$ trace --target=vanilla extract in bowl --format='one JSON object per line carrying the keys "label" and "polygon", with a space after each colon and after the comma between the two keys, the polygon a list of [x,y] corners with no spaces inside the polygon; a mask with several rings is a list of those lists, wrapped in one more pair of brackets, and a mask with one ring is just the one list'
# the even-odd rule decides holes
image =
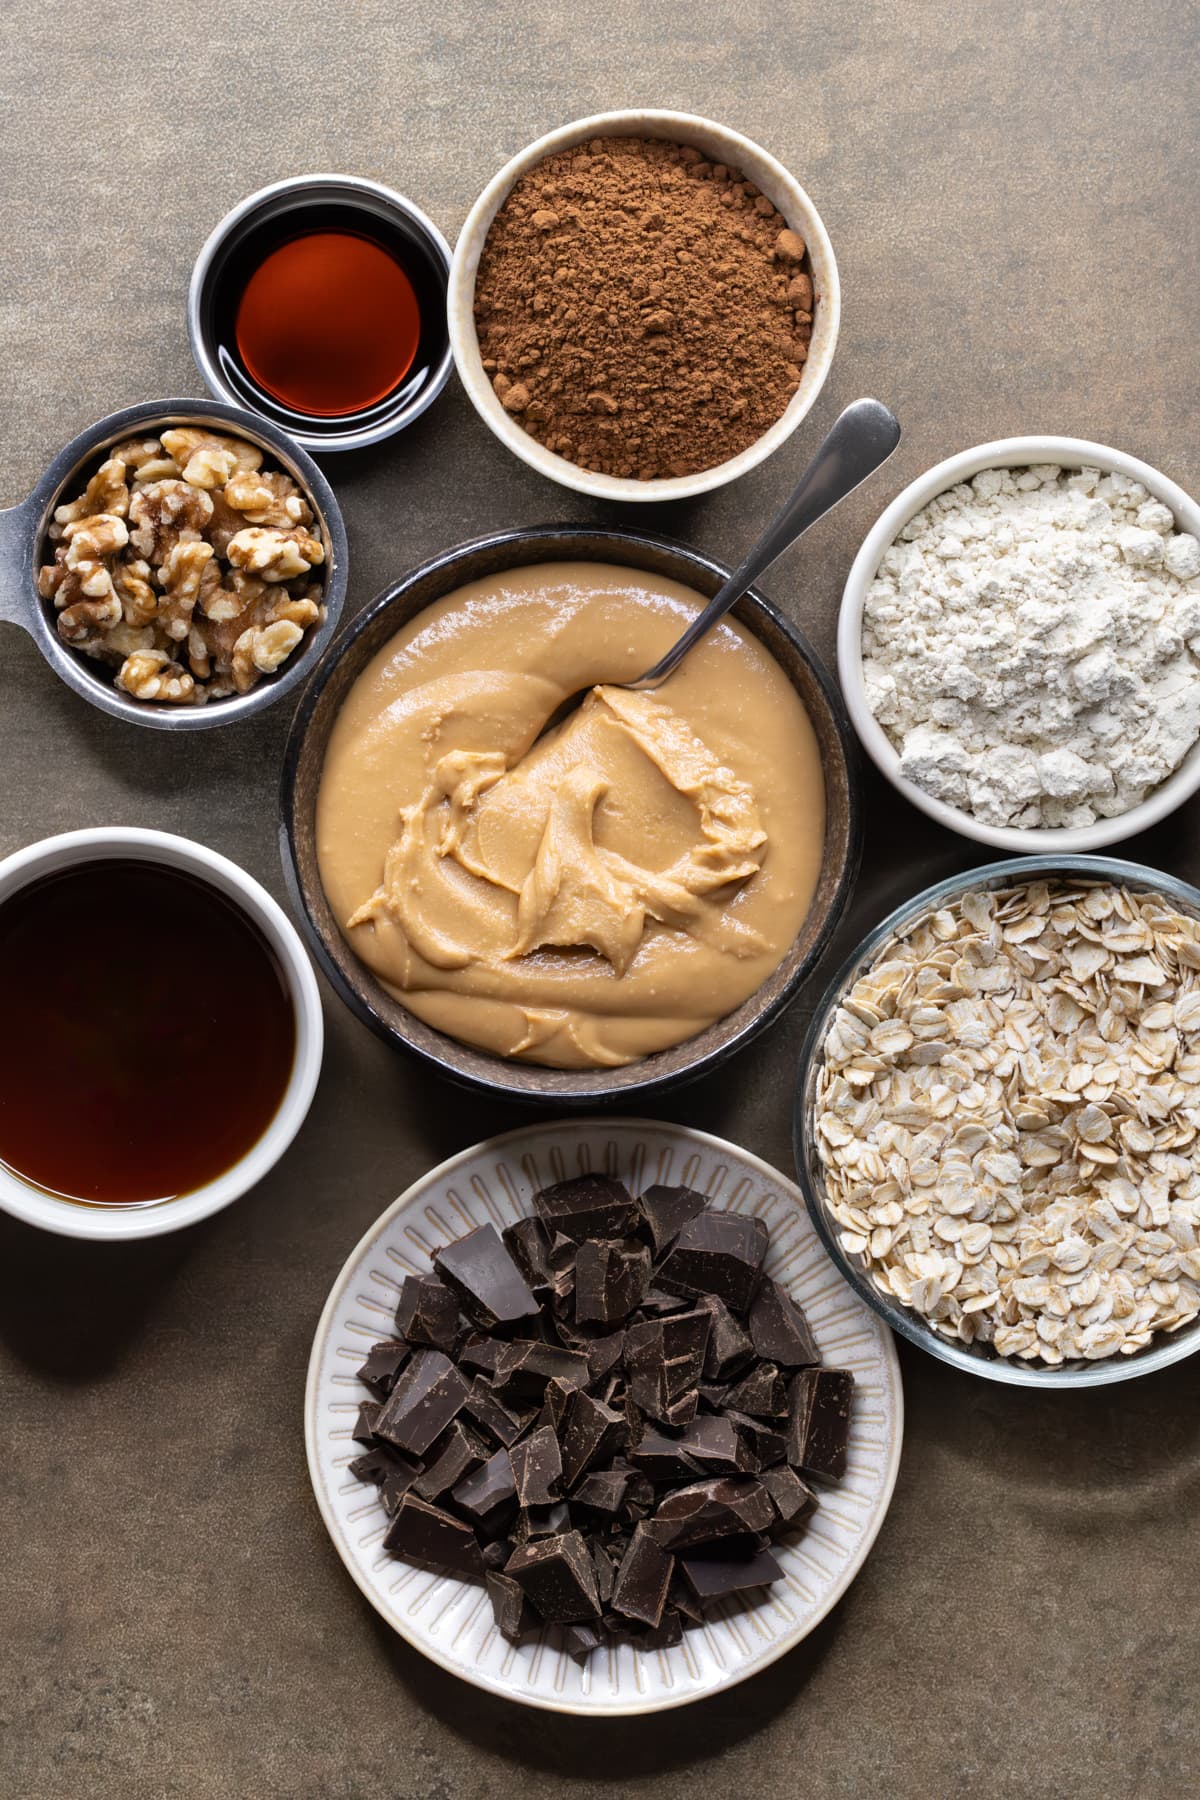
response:
{"label": "vanilla extract in bowl", "polygon": [[96,1207],[144,1206],[189,1194],[232,1169],[269,1128],[289,1084],[297,1042],[294,1009],[282,969],[266,939],[241,909],[211,885],[175,868],[133,859],[105,859],[74,864],[21,887],[0,904],[0,991],[4,996],[4,1031],[0,1038],[0,1161],[15,1175],[57,1197]]}
{"label": "vanilla extract in bowl", "polygon": [[189,328],[198,365],[213,391],[276,422],[312,450],[335,450],[373,443],[403,428],[422,412],[444,384],[450,363],[445,305],[449,250],[434,226],[401,195],[350,177],[312,177],[286,183],[253,196],[222,222],[197,261],[189,304]]}

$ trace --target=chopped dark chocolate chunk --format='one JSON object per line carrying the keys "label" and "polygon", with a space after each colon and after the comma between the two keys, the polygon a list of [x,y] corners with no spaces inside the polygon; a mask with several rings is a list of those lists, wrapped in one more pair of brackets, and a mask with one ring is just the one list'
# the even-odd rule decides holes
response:
{"label": "chopped dark chocolate chunk", "polygon": [[625,1331],[617,1331],[594,1340],[588,1346],[587,1353],[590,1383],[595,1385],[620,1365],[624,1349]]}
{"label": "chopped dark chocolate chunk", "polygon": [[768,1362],[761,1362],[726,1392],[726,1408],[759,1417],[776,1418],[788,1417],[789,1401],[787,1388],[776,1366]]}
{"label": "chopped dark chocolate chunk", "polygon": [[510,1447],[509,1456],[518,1504],[523,1508],[550,1505],[560,1497],[559,1489],[563,1471],[559,1442],[550,1426],[543,1426]]}
{"label": "chopped dark chocolate chunk", "polygon": [[770,1495],[781,1524],[791,1525],[805,1518],[816,1508],[816,1496],[790,1466],[784,1464],[763,1471],[759,1478]]}
{"label": "chopped dark chocolate chunk", "polygon": [[467,1475],[454,1486],[450,1497],[459,1509],[486,1527],[505,1512],[515,1510],[516,1494],[508,1451],[501,1447],[483,1465]]}
{"label": "chopped dark chocolate chunk", "polygon": [[616,1514],[622,1506],[630,1476],[620,1470],[593,1471],[586,1475],[571,1494],[572,1509],[591,1512],[601,1516],[610,1516]]}
{"label": "chopped dark chocolate chunk", "polygon": [[806,1471],[841,1479],[846,1471],[851,1403],[854,1379],[850,1371],[816,1368],[804,1368],[793,1380],[790,1390],[791,1414],[789,1428],[788,1462]]}
{"label": "chopped dark chocolate chunk", "polygon": [[699,1394],[697,1389],[691,1389],[662,1410],[661,1417],[664,1423],[675,1429],[686,1427],[696,1417],[699,1403]]}
{"label": "chopped dark chocolate chunk", "polygon": [[753,1299],[768,1244],[768,1231],[764,1221],[751,1215],[709,1210],[693,1218],[683,1227],[658,1273],[659,1286],[688,1294],[715,1294],[736,1314],[745,1314]]}
{"label": "chopped dark chocolate chunk", "polygon": [[385,1399],[393,1387],[401,1369],[409,1358],[411,1347],[407,1341],[396,1339],[379,1341],[372,1346],[365,1361],[358,1371],[358,1378],[381,1400]]}
{"label": "chopped dark chocolate chunk", "polygon": [[480,1436],[458,1417],[433,1444],[425,1459],[425,1467],[413,1483],[414,1492],[424,1499],[434,1501],[487,1462],[489,1451]]}
{"label": "chopped dark chocolate chunk", "polygon": [[492,1607],[496,1627],[509,1643],[520,1643],[531,1623],[528,1613],[525,1592],[517,1582],[499,1570],[487,1569],[485,1576],[485,1585]]}
{"label": "chopped dark chocolate chunk", "polygon": [[494,1375],[497,1362],[507,1346],[505,1340],[477,1334],[466,1341],[458,1352],[457,1362],[464,1369]]}
{"label": "chopped dark chocolate chunk", "polygon": [[396,1512],[404,1497],[412,1487],[420,1470],[418,1465],[409,1465],[389,1471],[381,1486],[380,1498],[386,1512],[390,1516]]}
{"label": "chopped dark chocolate chunk", "polygon": [[601,1637],[596,1625],[589,1623],[571,1623],[562,1628],[564,1649],[577,1660],[583,1661],[601,1644]]}
{"label": "chopped dark chocolate chunk", "polygon": [[588,1240],[579,1245],[575,1268],[575,1317],[578,1322],[619,1324],[641,1303],[649,1284],[651,1264],[649,1248],[633,1240]]}
{"label": "chopped dark chocolate chunk", "polygon": [[595,1174],[577,1177],[544,1189],[534,1195],[533,1203],[538,1215],[550,1229],[579,1244],[588,1239],[623,1238],[634,1235],[641,1220],[639,1208],[622,1182],[606,1175]]}
{"label": "chopped dark chocolate chunk", "polygon": [[572,1523],[567,1502],[559,1500],[547,1505],[539,1505],[520,1509],[508,1533],[512,1545],[522,1544],[532,1540],[557,1535],[570,1529]]}
{"label": "chopped dark chocolate chunk", "polygon": [[539,1218],[531,1215],[517,1221],[502,1231],[503,1242],[529,1285],[535,1289],[551,1285],[552,1272],[549,1259],[550,1243],[549,1234]]}
{"label": "chopped dark chocolate chunk", "polygon": [[373,1402],[364,1402],[359,1405],[356,1422],[351,1434],[353,1441],[366,1445],[373,1444],[375,1424],[382,1409],[381,1404]]}
{"label": "chopped dark chocolate chunk", "polygon": [[785,1460],[788,1446],[782,1420],[777,1429],[762,1421],[730,1409],[725,1415],[734,1425],[753,1457],[759,1469],[766,1469]]}
{"label": "chopped dark chocolate chunk", "polygon": [[709,1313],[696,1309],[685,1313],[644,1321],[627,1328],[623,1360],[633,1401],[652,1416],[662,1420],[670,1406],[695,1387],[701,1375],[711,1322]]}
{"label": "chopped dark chocolate chunk", "polygon": [[574,1386],[585,1387],[588,1381],[588,1360],[585,1354],[540,1341],[518,1340],[508,1346],[498,1361],[492,1389],[500,1399],[529,1399],[541,1404],[547,1382],[555,1377]]}
{"label": "chopped dark chocolate chunk", "polygon": [[657,1315],[671,1314],[690,1309],[694,1302],[694,1297],[683,1293],[667,1292],[655,1286],[647,1290],[641,1309],[644,1314]]}
{"label": "chopped dark chocolate chunk", "polygon": [[402,1371],[376,1422],[376,1436],[413,1455],[421,1456],[459,1413],[470,1391],[464,1378],[444,1354],[434,1348],[415,1351]]}
{"label": "chopped dark chocolate chunk", "polygon": [[535,1429],[548,1425],[561,1439],[562,1429],[572,1397],[583,1391],[554,1376],[546,1385],[542,1408],[535,1421]]}
{"label": "chopped dark chocolate chunk", "polygon": [[488,1223],[436,1252],[433,1259],[436,1271],[470,1317],[482,1327],[491,1330],[539,1315],[539,1303],[494,1226]]}
{"label": "chopped dark chocolate chunk", "polygon": [[593,1564],[579,1530],[571,1530],[556,1536],[531,1541],[517,1548],[505,1566],[505,1573],[518,1582],[540,1616],[548,1623],[566,1624],[596,1619],[601,1610]]}
{"label": "chopped dark chocolate chunk", "polygon": [[560,1431],[563,1482],[569,1491],[584,1473],[596,1463],[609,1461],[626,1440],[628,1431],[624,1416],[581,1390],[574,1390]]}
{"label": "chopped dark chocolate chunk", "polygon": [[604,1546],[594,1540],[590,1547],[596,1577],[597,1591],[602,1606],[607,1606],[610,1601],[616,1577],[616,1567]]}
{"label": "chopped dark chocolate chunk", "polygon": [[708,1381],[729,1382],[752,1360],[754,1347],[749,1336],[722,1300],[713,1294],[705,1294],[698,1304],[709,1311],[712,1321],[703,1372]]}
{"label": "chopped dark chocolate chunk", "polygon": [[707,1600],[740,1594],[777,1580],[781,1572],[778,1564],[769,1551],[759,1549],[740,1557],[731,1557],[718,1546],[710,1550],[692,1550],[680,1555],[679,1562],[687,1579],[700,1599]]}
{"label": "chopped dark chocolate chunk", "polygon": [[676,1550],[722,1537],[769,1529],[775,1516],[771,1497],[757,1478],[748,1476],[712,1478],[680,1489],[663,1497],[646,1527],[664,1549]]}
{"label": "chopped dark chocolate chunk", "polygon": [[725,1417],[704,1415],[691,1422],[677,1440],[678,1444],[697,1465],[706,1472],[736,1474],[748,1468],[746,1449],[733,1423]]}
{"label": "chopped dark chocolate chunk", "polygon": [[611,1603],[613,1610],[655,1628],[661,1619],[674,1566],[674,1559],[654,1538],[645,1522],[636,1527],[616,1577]]}
{"label": "chopped dark chocolate chunk", "polygon": [[421,1499],[410,1491],[404,1496],[385,1533],[383,1546],[409,1562],[422,1566],[448,1570],[478,1578],[483,1574],[482,1556],[472,1526]]}
{"label": "chopped dark chocolate chunk", "polygon": [[763,1275],[750,1309],[748,1324],[754,1350],[760,1358],[786,1368],[794,1368],[820,1364],[819,1352],[803,1312],[773,1279]]}
{"label": "chopped dark chocolate chunk", "polygon": [[456,1297],[435,1274],[420,1276],[412,1275],[405,1277],[396,1313],[396,1321],[399,1332],[413,1343],[427,1345],[449,1354],[454,1353],[463,1335],[463,1328]]}
{"label": "chopped dark chocolate chunk", "polygon": [[415,1475],[418,1467],[387,1445],[375,1443],[363,1454],[352,1460],[348,1465],[349,1471],[356,1479],[380,1485],[391,1475],[408,1471]]}
{"label": "chopped dark chocolate chunk", "polygon": [[685,1186],[670,1186],[658,1184],[646,1189],[639,1197],[638,1204],[652,1238],[655,1256],[660,1257],[682,1228],[692,1219],[705,1210],[707,1203],[705,1196],[696,1190]]}
{"label": "chopped dark chocolate chunk", "polygon": [[511,1445],[534,1417],[532,1409],[505,1405],[494,1393],[490,1384],[481,1376],[477,1376],[471,1385],[464,1407],[466,1412],[502,1445]]}
{"label": "chopped dark chocolate chunk", "polygon": [[689,1482],[703,1472],[700,1465],[681,1446],[679,1440],[654,1430],[646,1430],[638,1444],[629,1448],[628,1460],[652,1481],[658,1483]]}
{"label": "chopped dark chocolate chunk", "polygon": [[658,1627],[639,1633],[633,1641],[643,1651],[660,1651],[670,1649],[681,1642],[683,1634],[682,1620],[675,1609],[668,1607],[664,1612],[663,1617]]}

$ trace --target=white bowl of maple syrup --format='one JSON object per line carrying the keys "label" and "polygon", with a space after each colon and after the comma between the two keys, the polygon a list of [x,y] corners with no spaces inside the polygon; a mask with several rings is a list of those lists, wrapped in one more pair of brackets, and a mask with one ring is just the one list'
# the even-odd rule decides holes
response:
{"label": "white bowl of maple syrup", "polygon": [[0,984],[5,994],[6,1032],[0,1036],[0,1208],[29,1223],[71,1237],[114,1240],[160,1235],[208,1217],[244,1194],[274,1167],[300,1130],[315,1091],[323,1052],[323,1020],[317,980],[296,931],[274,899],[236,864],[194,841],[152,830],[107,826],[40,840],[0,861]]}
{"label": "white bowl of maple syrup", "polygon": [[268,418],[310,451],[325,452],[366,447],[405,429],[425,412],[445,386],[452,366],[446,320],[446,293],[451,254],[446,240],[427,215],[404,196],[378,183],[348,175],[318,174],[279,181],[246,197],[219,222],[196,258],[188,294],[188,330],[194,360],[211,394]]}

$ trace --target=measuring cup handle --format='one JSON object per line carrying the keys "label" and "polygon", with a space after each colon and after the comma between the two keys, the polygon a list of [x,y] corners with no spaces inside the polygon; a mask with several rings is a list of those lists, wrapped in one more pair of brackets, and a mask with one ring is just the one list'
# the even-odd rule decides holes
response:
{"label": "measuring cup handle", "polygon": [[17,624],[28,631],[32,629],[30,615],[31,601],[30,590],[34,521],[31,499],[0,512],[0,622]]}

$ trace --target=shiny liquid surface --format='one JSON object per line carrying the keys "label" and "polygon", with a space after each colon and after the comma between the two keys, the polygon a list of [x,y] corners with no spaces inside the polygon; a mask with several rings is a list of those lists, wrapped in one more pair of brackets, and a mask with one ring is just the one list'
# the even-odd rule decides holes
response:
{"label": "shiny liquid surface", "polygon": [[254,380],[294,411],[324,417],[347,416],[379,403],[402,381],[412,364],[420,340],[421,316],[413,285],[395,257],[384,247],[356,233],[341,231],[307,232],[269,253],[250,277],[238,305],[235,326],[238,352]]}
{"label": "shiny liquid surface", "polygon": [[259,930],[220,892],[187,874],[149,863],[114,859],[80,864],[32,883],[0,904],[0,1160],[21,1177],[60,1197],[96,1206],[129,1206],[175,1198],[223,1175],[262,1137],[281,1101],[293,1067],[295,1018],[281,969]]}

